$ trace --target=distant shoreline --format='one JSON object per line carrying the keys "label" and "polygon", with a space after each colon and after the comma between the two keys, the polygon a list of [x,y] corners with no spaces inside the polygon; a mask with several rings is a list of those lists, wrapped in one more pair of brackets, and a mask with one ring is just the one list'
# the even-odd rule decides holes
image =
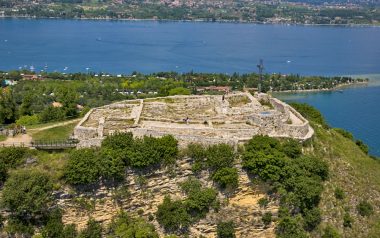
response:
{"label": "distant shoreline", "polygon": [[143,21],[150,22],[185,22],[216,23],[225,23],[246,24],[269,25],[279,25],[300,26],[323,26],[346,27],[380,27],[380,24],[324,24],[288,23],[283,23],[252,21],[247,21],[225,20],[219,20],[197,19],[192,20],[184,19],[158,19],[150,18],[140,19],[118,18],[73,18],[51,17],[44,17],[22,16],[0,16],[0,19],[26,19],[37,20],[41,19],[52,20],[82,20],[86,21],[90,20],[99,21],[127,21],[136,22],[140,21],[145,22]]}
{"label": "distant shoreline", "polygon": [[311,93],[316,92],[314,93],[321,92],[337,91],[340,89],[348,88],[360,85],[366,85],[370,82],[368,81],[366,82],[358,82],[345,84],[341,84],[336,86],[332,88],[313,89],[309,89],[293,90],[274,91],[270,91],[270,93],[280,94],[293,93]]}

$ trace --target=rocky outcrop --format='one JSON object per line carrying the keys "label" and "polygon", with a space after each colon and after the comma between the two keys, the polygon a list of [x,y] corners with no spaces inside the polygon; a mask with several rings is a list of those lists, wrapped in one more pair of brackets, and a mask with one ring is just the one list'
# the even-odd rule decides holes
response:
{"label": "rocky outcrop", "polygon": [[[80,230],[85,226],[88,219],[92,217],[106,226],[111,222],[112,218],[118,211],[123,210],[127,211],[132,214],[141,216],[150,221],[154,225],[161,236],[165,236],[165,232],[154,218],[157,207],[163,200],[164,196],[169,195],[174,199],[184,199],[185,197],[180,188],[179,184],[194,175],[191,169],[191,159],[179,159],[174,167],[164,168],[148,173],[142,174],[132,170],[126,171],[127,175],[125,182],[116,186],[108,186],[103,184],[93,188],[80,189],[74,192],[68,188],[57,195],[59,205],[64,211],[63,219],[64,223],[75,223]],[[216,237],[216,226],[219,221],[233,220],[236,226],[237,237],[274,237],[274,225],[265,228],[261,220],[261,216],[265,211],[270,211],[276,216],[279,205],[272,201],[267,208],[261,208],[258,204],[258,200],[265,196],[265,190],[256,184],[252,184],[245,171],[241,169],[241,165],[237,162],[236,166],[239,171],[239,186],[232,195],[227,196],[219,191],[218,198],[222,204],[218,211],[211,210],[205,218],[192,225],[189,230],[190,237],[198,237],[201,235],[207,237]],[[215,187],[212,181],[208,179],[209,175],[207,171],[203,171],[198,177],[204,187]]]}

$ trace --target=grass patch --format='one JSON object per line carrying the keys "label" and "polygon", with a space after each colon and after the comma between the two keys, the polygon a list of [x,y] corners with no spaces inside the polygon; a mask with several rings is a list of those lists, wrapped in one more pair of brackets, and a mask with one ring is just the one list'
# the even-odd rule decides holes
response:
{"label": "grass patch", "polygon": [[60,126],[44,130],[38,131],[34,133],[32,133],[32,136],[33,140],[41,140],[45,141],[56,140],[65,140],[69,138],[73,131],[77,123],[75,122],[62,126]]}
{"label": "grass patch", "polygon": [[0,135],[0,142],[5,141],[7,138],[8,137],[4,135]]}

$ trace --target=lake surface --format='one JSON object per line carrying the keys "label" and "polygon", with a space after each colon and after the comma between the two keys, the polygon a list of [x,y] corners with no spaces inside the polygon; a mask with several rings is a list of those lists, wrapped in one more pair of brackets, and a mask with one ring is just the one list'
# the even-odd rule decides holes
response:
{"label": "lake surface", "polygon": [[187,72],[191,70],[202,72],[221,72],[225,73],[257,71],[256,64],[263,58],[266,72],[272,72],[326,75],[357,74],[380,73],[380,27],[296,26],[222,23],[134,21],[113,21],[26,19],[0,19],[0,69],[7,70],[33,66],[37,70],[42,70],[46,64],[49,71],[69,71],[74,72],[90,70],[95,72],[104,71],[112,73],[130,73],[135,70],[146,73],[162,71],[172,71]]}
{"label": "lake surface", "polygon": [[[260,59],[264,59],[265,72],[296,73],[306,75],[341,75],[380,74],[380,27],[297,26],[220,23],[172,22],[138,21],[92,21],[70,20],[0,19],[0,70],[6,70],[32,67],[38,70],[77,72],[82,71],[121,73],[129,73],[136,71],[147,73],[162,71],[188,72],[192,70],[200,72],[241,73],[257,71],[256,65]],[[345,128],[371,146],[371,153],[380,156],[380,85],[375,83],[370,87],[346,89],[343,93],[331,92],[288,95],[283,99],[305,102],[315,106],[322,111],[331,126]]]}
{"label": "lake surface", "polygon": [[286,94],[281,94],[275,95],[280,99],[290,102],[298,102],[307,103],[316,107],[322,112],[325,118],[331,126],[343,128],[353,133],[356,138],[362,140],[370,146],[370,153],[374,155],[380,156],[380,75],[364,75],[372,80],[368,87],[359,87],[347,88],[341,92],[328,92],[308,93]]}

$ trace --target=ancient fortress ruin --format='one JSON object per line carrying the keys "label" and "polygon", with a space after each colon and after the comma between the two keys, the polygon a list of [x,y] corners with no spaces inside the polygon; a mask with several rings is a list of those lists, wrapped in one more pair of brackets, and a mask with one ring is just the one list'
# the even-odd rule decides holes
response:
{"label": "ancient fortress ruin", "polygon": [[179,141],[179,145],[183,146],[192,142],[208,144],[227,143],[233,145],[246,142],[255,135],[268,135],[272,137],[289,137],[301,140],[306,140],[312,136],[314,132],[307,120],[291,107],[283,102],[266,94],[260,93],[253,96],[249,93],[238,92],[225,95],[208,95],[174,96],[144,99],[128,100],[92,109],[86,115],[75,128],[73,136],[79,140],[78,147],[87,147],[100,146],[103,138],[116,132],[132,132],[135,137],[147,136],[160,137],[168,134],[172,135]]}

